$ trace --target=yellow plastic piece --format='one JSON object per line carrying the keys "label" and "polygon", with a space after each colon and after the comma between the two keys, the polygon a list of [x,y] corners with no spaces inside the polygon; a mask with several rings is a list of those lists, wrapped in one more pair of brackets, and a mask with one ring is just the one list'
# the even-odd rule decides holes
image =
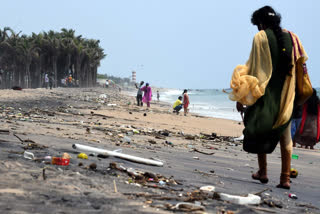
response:
{"label": "yellow plastic piece", "polygon": [[84,153],[80,153],[78,156],[78,158],[83,159],[88,159],[88,155]]}

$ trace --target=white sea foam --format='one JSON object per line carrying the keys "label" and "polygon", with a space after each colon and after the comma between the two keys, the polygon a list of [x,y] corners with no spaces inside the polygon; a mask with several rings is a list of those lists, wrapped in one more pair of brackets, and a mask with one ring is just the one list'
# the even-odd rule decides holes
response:
{"label": "white sea foam", "polygon": [[[192,90],[188,92],[190,99],[190,107],[189,105],[190,112],[196,113],[200,115],[218,118],[229,119],[238,121],[242,121],[240,114],[236,110],[235,106],[235,102],[229,100],[228,95],[222,92],[222,90],[210,89],[212,90]],[[161,93],[161,100],[166,102],[173,103],[178,97],[182,95],[183,90],[171,89]]]}

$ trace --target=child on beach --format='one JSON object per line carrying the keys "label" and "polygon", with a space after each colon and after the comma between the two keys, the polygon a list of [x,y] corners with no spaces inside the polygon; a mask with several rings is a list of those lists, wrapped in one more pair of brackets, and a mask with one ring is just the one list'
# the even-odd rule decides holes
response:
{"label": "child on beach", "polygon": [[150,85],[149,87],[149,83],[148,84],[147,82],[145,86],[141,88],[141,91],[145,92],[144,93],[144,95],[142,99],[142,102],[147,103],[147,108],[150,108],[150,103],[152,99],[152,91]]}
{"label": "child on beach", "polygon": [[160,95],[158,90],[157,92],[157,100],[159,103],[160,99]]}
{"label": "child on beach", "polygon": [[187,93],[187,92],[186,88],[183,93],[183,102],[184,112],[184,116],[187,116],[189,103],[190,103],[189,101],[189,97]]}
{"label": "child on beach", "polygon": [[183,106],[182,103],[181,99],[182,101],[182,96],[179,96],[177,100],[174,102],[173,107],[173,113],[176,113],[178,115],[180,110],[181,110]]}

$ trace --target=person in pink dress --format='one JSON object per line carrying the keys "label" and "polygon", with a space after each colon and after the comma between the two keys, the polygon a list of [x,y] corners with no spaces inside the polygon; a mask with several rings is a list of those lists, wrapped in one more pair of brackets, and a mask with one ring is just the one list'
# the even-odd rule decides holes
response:
{"label": "person in pink dress", "polygon": [[183,102],[184,112],[184,116],[187,116],[189,103],[190,103],[189,101],[189,97],[187,93],[187,92],[186,88],[183,93]]}
{"label": "person in pink dress", "polygon": [[141,91],[145,92],[144,93],[144,95],[142,101],[143,103],[147,103],[147,107],[150,108],[150,103],[152,99],[152,90],[150,86],[149,87],[149,83],[148,84],[147,82],[145,86],[141,88]]}

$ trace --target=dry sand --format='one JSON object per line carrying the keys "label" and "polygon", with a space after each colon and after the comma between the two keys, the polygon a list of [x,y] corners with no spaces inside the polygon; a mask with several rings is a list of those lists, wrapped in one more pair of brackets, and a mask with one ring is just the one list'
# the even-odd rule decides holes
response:
{"label": "dry sand", "polygon": [[[211,118],[194,115],[185,116],[172,114],[170,104],[152,102],[150,110],[134,105],[135,98],[111,89],[95,88],[84,89],[74,88],[61,88],[52,90],[40,89],[32,89],[19,91],[1,90],[0,95],[1,113],[0,150],[0,207],[1,213],[164,213],[174,211],[172,206],[181,201],[200,201],[207,213],[222,213],[228,211],[238,213],[246,213],[269,212],[291,213],[293,211],[315,213],[319,212],[319,196],[318,191],[320,174],[313,174],[313,169],[319,169],[319,152],[295,148],[295,153],[300,154],[300,159],[293,162],[293,166],[299,169],[300,175],[293,183],[291,192],[298,194],[299,200],[288,199],[288,191],[275,189],[280,171],[279,148],[269,157],[270,181],[268,185],[262,185],[250,179],[250,173],[256,169],[256,156],[243,152],[240,143],[231,142],[231,138],[240,136],[243,128],[242,124],[235,121]],[[112,150],[121,148],[124,153],[147,158],[153,157],[165,161],[164,167],[149,166],[111,157],[105,159],[92,156],[87,160],[77,159],[78,152],[72,149],[74,142]],[[217,191],[241,195],[260,191],[268,187],[268,192],[261,194],[265,202],[258,206],[242,206],[228,203],[199,194],[198,188],[204,185],[215,185]],[[116,169],[110,169],[109,165],[114,162],[122,166],[158,174],[174,180],[179,184],[175,185],[168,183],[163,187],[153,180],[139,181]],[[32,152],[37,156],[61,156],[65,151],[71,155],[70,165],[66,167],[47,164],[24,159],[22,154],[26,150]],[[282,208],[269,207],[266,200],[277,201],[282,204]],[[131,138],[130,144],[124,142],[123,137],[127,135]],[[98,168],[92,171],[89,167],[94,162]],[[206,156],[196,151],[212,154]],[[114,180],[117,186],[117,193],[114,189]],[[100,94],[107,94],[104,99]]]}

